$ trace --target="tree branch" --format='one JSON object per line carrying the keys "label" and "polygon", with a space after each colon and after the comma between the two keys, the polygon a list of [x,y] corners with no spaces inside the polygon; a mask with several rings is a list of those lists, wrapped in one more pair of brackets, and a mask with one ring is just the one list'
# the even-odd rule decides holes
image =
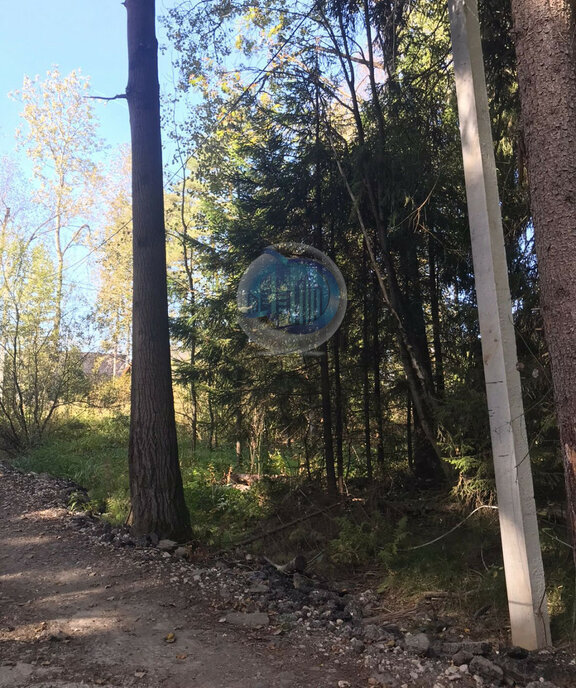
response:
{"label": "tree branch", "polygon": [[110,101],[118,99],[125,99],[127,98],[127,94],[123,93],[125,94],[119,94],[112,97],[92,96],[86,96],[87,98],[92,99],[97,99],[106,101]]}

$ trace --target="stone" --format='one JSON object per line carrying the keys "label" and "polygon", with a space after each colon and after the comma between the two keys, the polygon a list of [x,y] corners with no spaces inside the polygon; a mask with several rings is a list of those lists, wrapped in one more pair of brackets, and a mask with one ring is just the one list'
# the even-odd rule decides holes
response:
{"label": "stone", "polygon": [[344,609],[344,614],[348,617],[354,621],[361,621],[363,617],[362,606],[353,601],[347,603]]}
{"label": "stone", "polygon": [[238,612],[231,612],[226,615],[225,620],[226,622],[237,626],[241,626],[251,628],[256,628],[269,625],[270,620],[268,614],[261,612],[246,613]]}
{"label": "stone", "polygon": [[526,659],[529,655],[529,651],[524,648],[513,646],[507,650],[506,654],[513,659],[517,659],[521,660]]}
{"label": "stone", "polygon": [[472,653],[470,653],[464,650],[460,650],[452,656],[452,660],[455,666],[460,666],[469,664],[473,657]]}
{"label": "stone", "polygon": [[528,684],[527,684],[525,688],[559,688],[554,683],[547,681],[532,681]]}
{"label": "stone", "polygon": [[177,547],[174,551],[174,556],[181,559],[186,559],[188,555],[188,549],[185,547],[179,546],[181,547]]}
{"label": "stone", "polygon": [[168,539],[163,539],[158,542],[157,546],[161,551],[168,552],[172,552],[178,547],[178,543],[172,540]]}
{"label": "stone", "polygon": [[522,686],[534,680],[535,672],[534,662],[529,658],[525,660],[516,660],[506,656],[499,656],[498,663],[505,673],[506,677],[511,679]]}
{"label": "stone", "polygon": [[414,635],[410,634],[406,634],[404,641],[406,650],[422,655],[428,654],[430,647],[430,640],[426,634],[422,633],[419,633]]}
{"label": "stone", "polygon": [[383,626],[383,630],[397,638],[399,638],[403,637],[403,634],[399,626],[395,624],[386,624]]}
{"label": "stone", "polygon": [[315,604],[319,604],[323,602],[327,602],[328,601],[333,602],[334,594],[326,590],[316,589],[311,591],[309,597],[311,602]]}
{"label": "stone", "polygon": [[[397,681],[391,673],[387,672],[388,673],[378,673],[373,676],[369,681],[369,685],[373,685],[377,688],[392,688],[399,685]],[[370,683],[371,679],[374,683]]]}
{"label": "stone", "polygon": [[352,638],[350,642],[350,645],[353,651],[359,654],[361,654],[365,649],[365,644],[360,639],[356,638]]}
{"label": "stone", "polygon": [[374,624],[367,624],[364,629],[364,639],[369,642],[376,642],[382,638],[385,634],[379,627]]}
{"label": "stone", "polygon": [[48,640],[54,642],[59,642],[63,641],[64,642],[68,641],[72,638],[62,630],[58,630],[48,635]]}
{"label": "stone", "polygon": [[452,665],[445,670],[445,675],[447,679],[451,682],[457,681],[461,679],[463,674],[460,671],[459,667]]}
{"label": "stone", "polygon": [[472,655],[486,655],[490,653],[492,649],[492,647],[490,643],[483,641],[462,641],[460,642],[446,642],[442,643],[441,650],[442,653],[448,655],[454,655],[462,650]]}
{"label": "stone", "polygon": [[303,592],[310,592],[313,588],[312,581],[302,574],[295,572],[292,579],[294,589]]}
{"label": "stone", "polygon": [[482,678],[492,681],[501,682],[504,677],[504,673],[502,669],[491,661],[484,657],[477,655],[469,662],[469,671],[472,675],[476,674]]}
{"label": "stone", "polygon": [[483,641],[463,641],[461,649],[474,655],[488,655],[492,650],[492,646],[489,642]]}

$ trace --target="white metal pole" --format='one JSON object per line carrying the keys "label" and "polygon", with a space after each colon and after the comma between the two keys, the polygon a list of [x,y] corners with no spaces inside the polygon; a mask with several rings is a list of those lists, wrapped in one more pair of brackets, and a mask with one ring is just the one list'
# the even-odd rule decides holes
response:
{"label": "white metal pole", "polygon": [[542,648],[551,644],[544,576],[519,375],[499,198],[479,26],[477,0],[448,0],[450,16],[456,86],[471,239],[488,405],[506,582],[513,644],[532,650]]}

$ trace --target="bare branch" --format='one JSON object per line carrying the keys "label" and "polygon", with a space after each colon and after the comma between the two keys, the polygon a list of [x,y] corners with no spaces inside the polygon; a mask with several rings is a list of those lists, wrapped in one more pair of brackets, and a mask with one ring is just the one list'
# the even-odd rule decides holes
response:
{"label": "bare branch", "polygon": [[97,99],[106,101],[110,101],[118,99],[127,99],[127,94],[123,93],[125,94],[119,94],[112,97],[94,96],[85,96],[86,98],[93,99]]}

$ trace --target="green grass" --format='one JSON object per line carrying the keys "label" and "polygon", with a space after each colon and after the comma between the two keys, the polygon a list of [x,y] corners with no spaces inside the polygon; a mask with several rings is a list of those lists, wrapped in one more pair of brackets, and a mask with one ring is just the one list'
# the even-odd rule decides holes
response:
{"label": "green grass", "polygon": [[60,477],[69,478],[88,490],[90,499],[93,505],[102,505],[112,521],[117,522],[125,518],[128,508],[128,474],[127,461],[128,419],[124,416],[86,420],[79,418],[58,424],[46,438],[42,444],[29,450],[13,462],[16,466],[25,471],[43,472]]}
{"label": "green grass", "polygon": [[[338,537],[329,543],[329,550],[343,562],[360,569],[377,568],[380,592],[390,600],[390,607],[410,606],[410,602],[421,599],[423,591],[442,591],[449,594],[442,604],[445,610],[462,618],[475,619],[487,630],[497,635],[509,625],[507,596],[497,511],[481,511],[456,530],[437,542],[430,542],[447,532],[464,518],[469,509],[454,509],[456,505],[447,503],[445,512],[434,509],[426,519],[412,516],[393,520],[375,515],[360,522],[348,519],[342,523]],[[576,582],[571,549],[561,542],[567,540],[566,528],[561,525],[548,524],[541,529],[541,543],[553,640],[557,643],[574,639],[575,627]]]}
{"label": "green grass", "polygon": [[[127,455],[129,423],[126,416],[68,419],[56,425],[40,446],[35,447],[13,461],[14,465],[27,472],[32,471],[71,479],[89,491],[89,508],[102,512],[114,525],[124,522],[129,512],[129,485]],[[180,448],[181,464],[185,496],[190,512],[195,538],[205,544],[223,546],[231,542],[243,532],[250,522],[265,513],[267,501],[262,489],[240,492],[223,484],[223,479],[234,461],[233,449],[210,450],[201,447],[193,458],[186,437],[183,432],[184,439]]]}

